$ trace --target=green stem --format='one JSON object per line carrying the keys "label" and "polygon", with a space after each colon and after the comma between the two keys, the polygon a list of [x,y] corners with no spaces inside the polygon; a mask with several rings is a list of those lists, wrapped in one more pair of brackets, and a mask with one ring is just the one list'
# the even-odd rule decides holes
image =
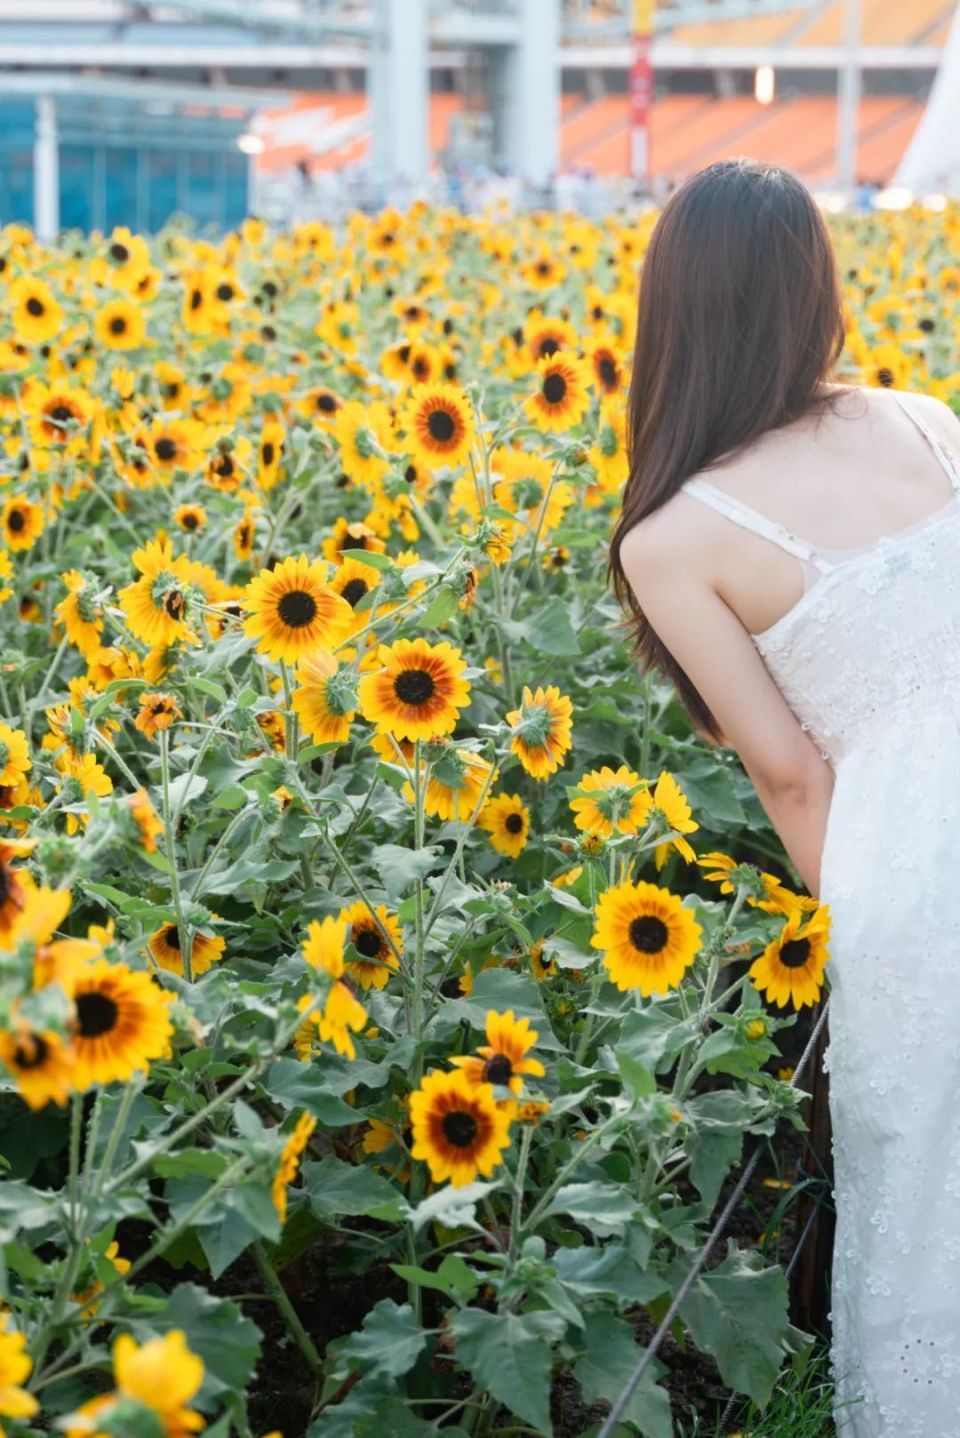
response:
{"label": "green stem", "polygon": [[175,837],[171,811],[168,730],[161,730],[159,735],[163,801],[163,819],[174,909],[177,923],[178,939],[185,980],[190,984],[193,980],[190,947],[191,941],[184,915],[176,857]]}
{"label": "green stem", "polygon": [[305,1329],[262,1243],[258,1241],[252,1245],[252,1253],[270,1296],[276,1304],[286,1323],[291,1335],[303,1354],[313,1374],[317,1375],[322,1367],[321,1356]]}

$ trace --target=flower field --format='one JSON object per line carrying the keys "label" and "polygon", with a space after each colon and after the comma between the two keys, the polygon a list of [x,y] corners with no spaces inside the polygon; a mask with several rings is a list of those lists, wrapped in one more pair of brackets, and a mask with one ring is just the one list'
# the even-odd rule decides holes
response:
{"label": "flower field", "polygon": [[[172,229],[148,241],[124,230],[43,249],[20,227],[0,235],[0,667],[0,1158],[0,1425],[4,1431],[147,1438],[337,1438],[596,1434],[688,1271],[749,1137],[803,1124],[788,1056],[829,975],[829,911],[802,893],[736,757],[694,735],[667,685],[635,671],[605,579],[606,547],[626,472],[624,412],[640,264],[650,224],[545,216],[483,221],[417,208],[274,236],[256,221],[215,243]],[[960,399],[957,331],[959,211],[833,221],[849,302],[845,377]],[[812,1340],[791,1323],[774,1221],[755,1241],[727,1240],[683,1300],[674,1334],[714,1363],[724,1386],[765,1407],[784,1366],[802,1364]],[[657,1438],[689,1431],[658,1356],[616,1430]]]}

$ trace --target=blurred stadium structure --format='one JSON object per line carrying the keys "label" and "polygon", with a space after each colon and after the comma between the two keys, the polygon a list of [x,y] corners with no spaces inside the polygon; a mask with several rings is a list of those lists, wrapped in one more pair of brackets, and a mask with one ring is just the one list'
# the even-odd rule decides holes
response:
{"label": "blurred stadium structure", "polygon": [[397,0],[395,0],[0,0],[0,221],[26,220],[45,238],[65,228],[157,228],[176,211],[220,229],[253,210],[273,218],[336,216],[353,204],[375,207],[424,195],[470,206],[498,197],[511,204],[562,204],[597,211],[613,202],[640,202],[716,158],[741,153],[792,167],[817,188],[851,198],[861,186],[909,185],[915,191],[960,191],[960,28],[955,0]]}

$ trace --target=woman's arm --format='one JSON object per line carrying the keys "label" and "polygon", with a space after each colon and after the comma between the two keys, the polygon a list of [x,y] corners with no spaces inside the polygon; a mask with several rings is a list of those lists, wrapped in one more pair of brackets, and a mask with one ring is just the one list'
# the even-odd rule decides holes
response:
{"label": "woman's arm", "polygon": [[734,748],[754,784],[761,803],[808,890],[819,898],[821,858],[835,773],[796,718],[766,668],[747,630],[706,579],[692,575],[662,525],[655,536],[639,525],[626,537],[621,552],[626,576],[650,624],[704,698],[719,723],[726,742]]}

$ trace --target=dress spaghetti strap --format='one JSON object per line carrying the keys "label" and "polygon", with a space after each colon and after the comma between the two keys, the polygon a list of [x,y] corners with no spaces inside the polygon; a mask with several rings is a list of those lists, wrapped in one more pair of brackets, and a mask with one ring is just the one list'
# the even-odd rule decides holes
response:
{"label": "dress spaghetti strap", "polygon": [[907,392],[890,391],[899,406],[921,433],[946,471],[955,492],[960,492],[960,456],[943,442],[929,427],[911,403],[907,402]]}
{"label": "dress spaghetti strap", "polygon": [[820,572],[825,573],[834,568],[833,564],[822,556],[816,548],[793,534],[782,525],[702,479],[695,477],[683,482],[681,489],[697,498],[742,527],[770,540],[781,548],[812,564]]}

